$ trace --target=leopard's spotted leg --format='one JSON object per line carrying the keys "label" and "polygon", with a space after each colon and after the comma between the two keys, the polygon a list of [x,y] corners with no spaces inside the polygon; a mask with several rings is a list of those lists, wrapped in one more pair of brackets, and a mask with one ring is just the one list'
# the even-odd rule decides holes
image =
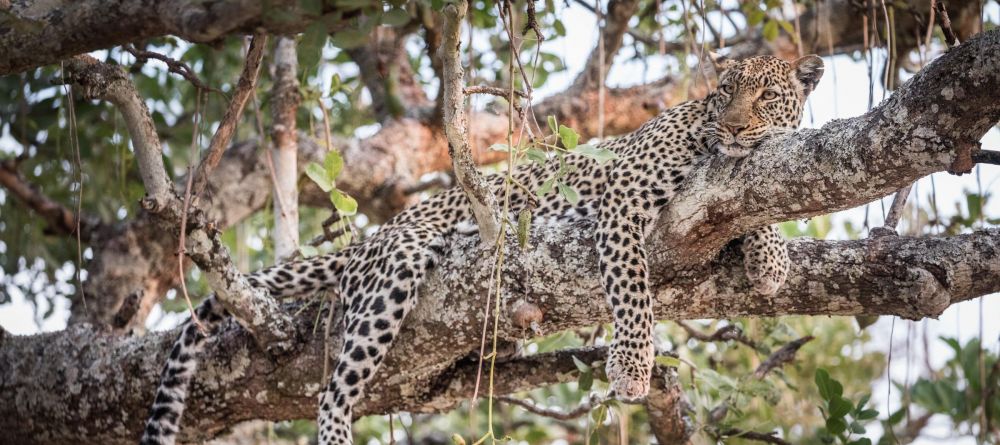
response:
{"label": "leopard's spotted leg", "polygon": [[644,244],[645,232],[650,220],[649,211],[651,204],[641,191],[618,190],[609,188],[602,199],[599,211],[596,239],[602,283],[613,315],[614,332],[606,369],[615,395],[622,400],[633,401],[645,397],[649,390],[650,374],[654,358],[654,350],[652,334],[654,322],[651,298],[648,289],[648,278],[646,254]]}
{"label": "leopard's spotted leg", "polygon": [[442,240],[432,231],[419,228],[395,228],[378,242],[372,242],[353,256],[346,268],[339,295],[348,303],[345,316],[346,329],[344,335],[344,342],[326,390],[320,396],[320,409],[318,417],[319,444],[352,444],[352,407],[363,396],[366,386],[381,364],[406,315],[416,304],[418,287],[428,269],[432,267]]}
{"label": "leopard's spotted leg", "polygon": [[773,295],[783,285],[787,277],[790,264],[785,241],[780,234],[778,226],[770,225],[753,231],[745,235],[741,248],[744,255],[744,261],[745,271],[750,282],[756,291],[764,295]]}

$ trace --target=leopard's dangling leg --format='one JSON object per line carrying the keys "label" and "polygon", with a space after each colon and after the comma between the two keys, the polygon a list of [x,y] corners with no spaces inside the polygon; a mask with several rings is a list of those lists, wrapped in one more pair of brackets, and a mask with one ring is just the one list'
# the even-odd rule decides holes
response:
{"label": "leopard's dangling leg", "polygon": [[647,211],[649,205],[639,193],[631,193],[627,190],[616,190],[614,195],[606,193],[599,209],[598,227],[596,237],[602,283],[613,317],[614,332],[606,367],[611,388],[617,398],[626,401],[637,401],[648,394],[654,357],[653,331],[654,323],[652,301],[648,288],[648,278],[646,254],[644,243],[645,231],[650,219],[640,212]]}
{"label": "leopard's dangling leg", "polygon": [[344,445],[354,443],[351,431],[353,405],[363,396],[366,385],[376,373],[399,330],[406,315],[416,304],[418,287],[428,269],[432,267],[441,241],[433,232],[418,228],[392,229],[380,242],[367,243],[363,250],[356,252],[345,269],[340,294],[346,303],[344,343],[327,387],[320,395],[318,421],[319,445]]}

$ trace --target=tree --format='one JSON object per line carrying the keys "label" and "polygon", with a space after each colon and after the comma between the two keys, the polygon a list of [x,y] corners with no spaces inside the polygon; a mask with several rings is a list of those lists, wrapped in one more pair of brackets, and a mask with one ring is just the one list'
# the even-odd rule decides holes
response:
{"label": "tree", "polygon": [[[273,182],[288,191],[288,179],[337,148],[344,166],[330,177],[372,225],[385,220],[443,182],[425,176],[454,169],[460,185],[475,194],[476,165],[496,164],[507,154],[485,149],[522,126],[544,128],[549,115],[584,139],[631,131],[662,108],[705,92],[707,76],[683,71],[628,88],[608,88],[604,80],[629,43],[634,56],[673,52],[676,66],[728,41],[730,54],[854,54],[878,43],[887,45],[888,67],[880,78],[895,93],[865,115],[778,137],[741,162],[716,160],[698,169],[659,220],[649,245],[658,318],[675,320],[785,315],[896,315],[911,319],[936,316],[952,304],[1000,291],[1000,233],[995,229],[943,236],[897,236],[891,226],[862,241],[793,240],[789,250],[794,262],[787,286],[769,301],[752,298],[731,240],[752,228],[854,207],[897,192],[932,172],[966,173],[980,162],[998,163],[996,151],[982,150],[977,141],[1000,120],[1000,31],[980,31],[979,2],[895,2],[887,8],[835,1],[799,4],[794,17],[784,17],[779,2],[748,3],[738,8],[692,2],[614,0],[590,9],[604,19],[597,45],[568,89],[535,102],[534,90],[562,68],[558,57],[541,49],[540,38],[566,33],[552,4],[486,2],[472,5],[467,22],[477,30],[506,30],[489,40],[489,51],[466,54],[459,44],[461,21],[439,2],[122,2],[115,10],[96,2],[38,2],[27,0],[0,6],[1,80],[0,130],[14,145],[0,165],[4,218],[4,298],[19,291],[40,304],[65,296],[73,301],[66,331],[24,337],[0,336],[0,424],[18,443],[129,442],[137,437],[174,331],[139,336],[154,305],[184,306],[163,297],[178,286],[195,297],[215,291],[240,319],[209,346],[181,432],[188,441],[216,437],[241,420],[312,418],[328,350],[339,345],[338,307],[309,297],[280,304],[248,286],[228,249],[240,247],[235,227],[261,228]],[[474,235],[463,239],[421,289],[422,298],[358,413],[441,412],[457,407],[475,392],[491,264]],[[523,251],[512,249],[506,264],[499,338],[505,342],[609,321],[599,294],[590,225],[534,228]],[[583,346],[530,355],[514,355],[496,362],[499,395],[598,375],[604,347]],[[646,409],[650,431],[662,443],[687,441],[693,432],[685,426],[684,396],[670,360],[660,365]],[[304,226],[323,227],[317,244],[326,249],[346,225],[328,212],[348,213],[313,182],[299,182]],[[789,338],[765,348],[761,382],[809,340]],[[282,216],[297,204],[276,198],[274,236],[298,240],[297,223]],[[950,44],[961,40],[902,84],[897,79],[917,54]],[[494,109],[468,109],[470,129],[460,128],[465,95],[498,95]],[[724,414],[705,430],[716,437],[766,435],[733,427]],[[712,335],[686,325],[687,335],[708,342],[742,338],[727,326]],[[257,73],[267,50],[265,34],[276,34],[272,72]],[[941,42],[927,45],[930,11],[939,19]],[[735,411],[744,403],[735,396],[712,404]],[[583,400],[582,414],[606,405],[603,400]],[[379,124],[370,137],[355,136],[364,124]],[[738,393],[759,391],[741,378]],[[322,319],[331,337],[314,333]],[[79,53],[107,48],[97,59]],[[38,275],[29,285],[13,276]],[[462,64],[477,73],[462,78]],[[279,162],[267,161],[271,145]],[[528,143],[514,132],[513,145]]]}

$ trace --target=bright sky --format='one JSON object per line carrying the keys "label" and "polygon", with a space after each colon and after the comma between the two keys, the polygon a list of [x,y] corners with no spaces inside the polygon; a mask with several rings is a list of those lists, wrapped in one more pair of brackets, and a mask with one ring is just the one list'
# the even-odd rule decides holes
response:
{"label": "bright sky", "polygon": [[[903,381],[909,373],[910,382],[916,379],[924,359],[919,340],[925,330],[931,339],[930,362],[937,367],[951,356],[950,349],[935,339],[939,336],[961,337],[962,342],[981,335],[985,346],[994,350],[1000,350],[1000,324],[994,323],[1000,313],[1000,295],[994,294],[984,298],[951,306],[939,319],[914,322],[885,317],[872,327],[872,347],[883,350],[893,347],[893,359],[890,368],[893,380]],[[817,128],[833,119],[857,116],[867,111],[869,81],[866,66],[845,56],[824,59],[827,67],[825,75],[810,100],[802,126]],[[597,40],[594,15],[574,4],[561,11],[560,17],[567,26],[567,37],[545,42],[544,49],[563,56],[567,71],[551,75],[546,86],[536,91],[536,97],[543,97],[563,90],[575,77]],[[970,175],[958,176],[941,173],[933,175],[937,198],[942,216],[955,214],[955,202],[964,206],[964,191],[989,192],[995,197],[985,210],[986,215],[1000,216],[1000,166],[983,165]],[[57,300],[55,314],[44,322],[40,328],[34,324],[34,307],[14,291],[11,304],[0,306],[0,325],[16,335],[64,329],[69,314],[67,300]],[[631,85],[660,77],[667,68],[666,60],[656,57],[649,58],[646,66],[637,61],[627,61],[620,57],[608,77],[610,86]],[[842,223],[849,221],[861,228],[867,211],[871,228],[881,226],[884,210],[891,204],[891,197],[883,201],[834,214],[831,239],[847,238]],[[875,402],[883,417],[887,411],[886,400],[890,400],[891,410],[896,410],[896,394],[886,397],[887,385],[884,377],[873,389]],[[149,325],[162,329],[176,325],[183,315],[165,314],[157,308],[151,315]],[[930,177],[919,180],[911,197],[927,209],[932,190]],[[948,421],[939,416],[926,431],[935,438],[947,437],[950,432]],[[995,127],[982,140],[984,148],[1000,150],[1000,132]],[[1000,21],[997,4],[990,4],[986,13],[996,22]],[[878,104],[885,95],[880,85],[875,82],[874,103]],[[956,445],[976,444],[974,439],[949,441]],[[920,445],[937,444],[941,441],[922,439],[914,443]],[[913,339],[911,348],[906,348],[908,335]],[[876,52],[876,59],[884,58],[884,54]],[[879,432],[873,432],[870,437],[877,439]],[[873,71],[879,73],[882,66],[876,66]],[[994,322],[984,325],[983,318]]]}

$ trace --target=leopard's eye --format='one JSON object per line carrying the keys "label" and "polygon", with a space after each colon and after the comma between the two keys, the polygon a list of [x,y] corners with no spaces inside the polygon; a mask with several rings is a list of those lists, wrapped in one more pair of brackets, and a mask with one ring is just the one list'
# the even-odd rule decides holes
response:
{"label": "leopard's eye", "polygon": [[720,89],[724,94],[729,95],[733,94],[734,90],[733,86],[730,84],[725,84],[720,86]]}
{"label": "leopard's eye", "polygon": [[762,95],[761,98],[764,100],[772,100],[776,98],[777,98],[778,94],[775,92],[770,90],[766,90]]}

